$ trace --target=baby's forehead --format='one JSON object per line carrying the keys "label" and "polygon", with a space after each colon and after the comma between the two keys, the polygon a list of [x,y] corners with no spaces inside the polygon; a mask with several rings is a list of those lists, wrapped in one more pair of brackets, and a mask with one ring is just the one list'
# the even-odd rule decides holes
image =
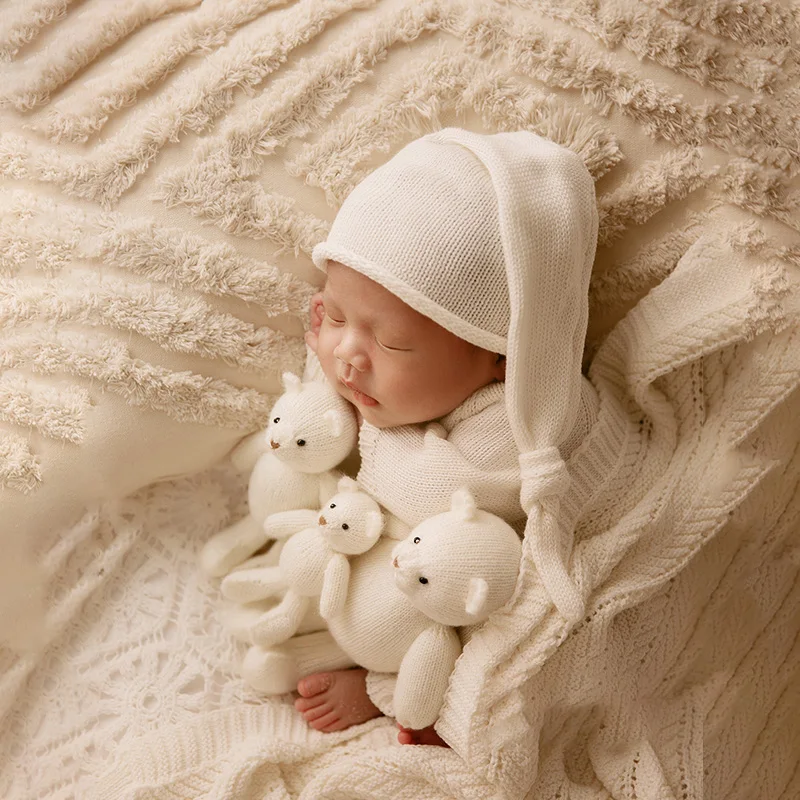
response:
{"label": "baby's forehead", "polygon": [[325,301],[360,318],[364,321],[378,321],[419,325],[423,317],[401,299],[382,286],[378,286],[361,275],[362,281],[348,281],[343,287],[328,278],[323,289]]}

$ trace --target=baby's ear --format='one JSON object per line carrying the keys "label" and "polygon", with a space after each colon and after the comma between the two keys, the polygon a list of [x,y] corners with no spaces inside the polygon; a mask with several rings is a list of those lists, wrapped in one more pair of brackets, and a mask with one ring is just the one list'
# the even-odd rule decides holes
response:
{"label": "baby's ear", "polygon": [[465,610],[471,616],[476,617],[482,614],[485,610],[488,597],[488,583],[482,578],[476,578],[472,577],[470,581],[465,604]]}
{"label": "baby's ear", "polygon": [[334,409],[330,409],[323,414],[323,418],[326,422],[329,433],[335,438],[339,438],[343,433],[344,427],[341,412]]}

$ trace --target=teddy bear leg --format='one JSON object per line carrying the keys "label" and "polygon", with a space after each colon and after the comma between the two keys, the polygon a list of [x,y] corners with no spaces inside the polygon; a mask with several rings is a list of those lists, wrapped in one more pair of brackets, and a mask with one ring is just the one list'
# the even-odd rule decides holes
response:
{"label": "teddy bear leg", "polygon": [[266,598],[281,593],[287,588],[283,571],[280,567],[259,567],[234,571],[222,580],[220,589],[224,597],[232,601],[247,603]]}
{"label": "teddy bear leg", "polygon": [[263,529],[252,516],[248,515],[238,522],[213,536],[203,547],[200,557],[200,565],[204,572],[211,577],[221,577],[242,562],[259,549],[269,540]]}
{"label": "teddy bear leg", "polygon": [[345,669],[356,665],[342,650],[328,631],[319,631],[314,633],[293,637],[277,647],[268,649],[255,645],[248,650],[242,668],[242,676],[254,689],[269,695],[277,695],[295,691],[298,680],[316,672]]}
{"label": "teddy bear leg", "polygon": [[245,681],[256,690],[267,695],[277,695],[284,694],[294,691],[299,677],[297,663],[290,653],[286,652],[283,648],[267,649],[255,645],[249,648],[243,661],[241,673]]}
{"label": "teddy bear leg", "polygon": [[276,607],[279,598],[270,598],[265,600],[247,604],[233,603],[226,603],[220,613],[220,618],[224,627],[238,640],[249,643],[251,642],[250,631],[264,614]]}
{"label": "teddy bear leg", "polygon": [[253,643],[265,647],[270,647],[282,643],[295,634],[310,604],[310,598],[302,596],[289,588],[284,597],[277,607],[265,613],[251,629],[251,639]]}

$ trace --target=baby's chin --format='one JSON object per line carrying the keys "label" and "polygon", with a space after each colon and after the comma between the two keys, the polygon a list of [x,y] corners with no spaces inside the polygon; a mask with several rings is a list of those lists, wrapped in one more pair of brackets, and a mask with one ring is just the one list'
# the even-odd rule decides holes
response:
{"label": "baby's chin", "polygon": [[414,415],[407,410],[399,413],[376,400],[375,404],[368,404],[356,401],[354,393],[335,378],[333,384],[339,394],[353,406],[355,410],[359,412],[365,422],[376,428],[384,429],[416,424],[423,424],[431,420],[427,417],[419,414]]}
{"label": "baby's chin", "polygon": [[374,406],[363,406],[358,404],[354,404],[356,409],[360,412],[365,422],[376,428],[385,429],[411,425],[422,425],[432,420],[418,416],[414,416],[407,413],[394,413],[381,404]]}

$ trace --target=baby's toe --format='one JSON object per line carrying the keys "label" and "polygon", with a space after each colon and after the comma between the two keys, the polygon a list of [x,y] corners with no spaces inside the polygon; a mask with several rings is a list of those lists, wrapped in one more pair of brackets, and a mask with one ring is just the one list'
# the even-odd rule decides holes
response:
{"label": "baby's toe", "polygon": [[323,732],[328,733],[339,731],[349,727],[352,723],[345,719],[341,718],[340,719],[331,724],[319,729]]}
{"label": "baby's toe", "polygon": [[334,676],[329,673],[317,673],[301,679],[297,685],[297,691],[303,698],[308,698],[330,689],[334,682]]}
{"label": "baby's toe", "polygon": [[320,693],[311,697],[300,697],[294,700],[295,709],[302,713],[303,713],[317,707],[322,704],[326,703],[326,698],[324,694]]}
{"label": "baby's toe", "polygon": [[329,703],[322,703],[301,713],[307,722],[311,723],[329,714],[335,710],[333,706]]}
{"label": "baby's toe", "polygon": [[328,713],[321,716],[313,720],[308,721],[310,726],[318,731],[322,731],[328,727],[340,721],[341,717],[338,711],[333,710]]}

